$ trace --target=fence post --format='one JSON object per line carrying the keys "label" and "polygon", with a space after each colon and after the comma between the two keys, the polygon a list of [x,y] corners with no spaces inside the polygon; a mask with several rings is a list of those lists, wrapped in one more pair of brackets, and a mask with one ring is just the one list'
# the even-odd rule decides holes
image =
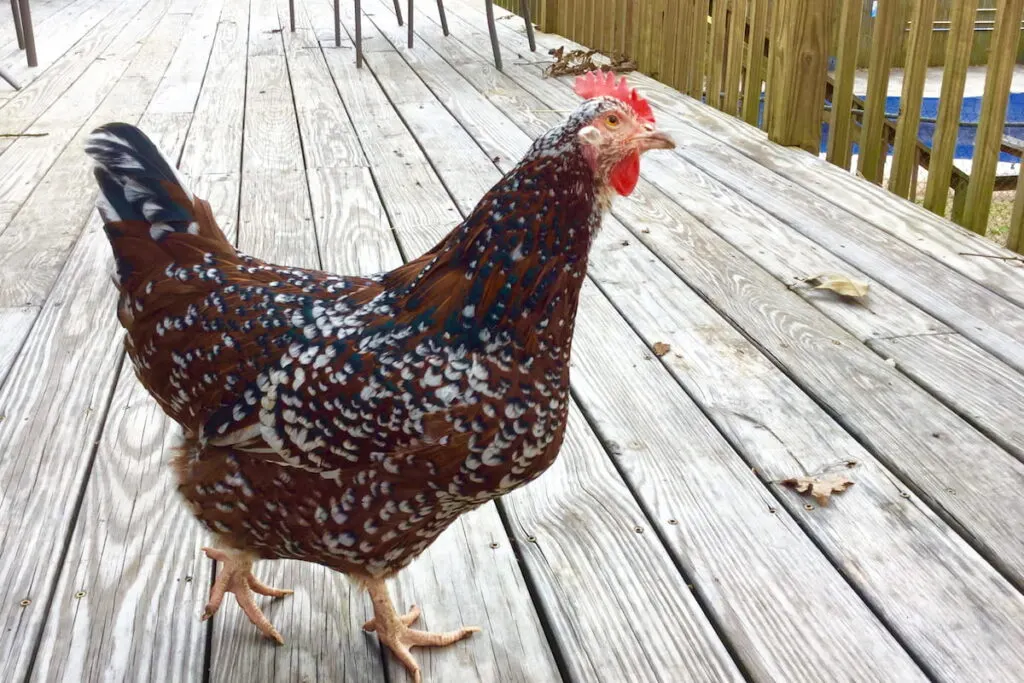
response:
{"label": "fence post", "polygon": [[990,49],[978,128],[975,140],[975,148],[966,199],[966,205],[963,225],[983,236],[986,232],[1009,94],[1020,33],[1022,12],[1024,0],[998,0],[992,44]]}
{"label": "fence post", "polygon": [[782,145],[800,147],[814,154],[820,151],[821,129],[824,108],[827,67],[828,18],[831,14],[832,0],[778,0],[773,12],[766,97],[766,130],[770,140]]}

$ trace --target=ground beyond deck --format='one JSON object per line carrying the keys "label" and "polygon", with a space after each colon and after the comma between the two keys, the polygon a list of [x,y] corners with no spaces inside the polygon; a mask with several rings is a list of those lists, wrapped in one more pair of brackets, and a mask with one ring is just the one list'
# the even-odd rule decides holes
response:
{"label": "ground beyond deck", "polygon": [[[1024,681],[1024,261],[803,152],[773,146],[762,133],[638,74],[632,76],[680,148],[649,155],[637,193],[618,202],[594,249],[575,339],[571,425],[560,460],[540,480],[460,520],[394,584],[396,603],[422,605],[429,629],[479,624],[484,632],[445,651],[417,651],[427,682],[512,681]],[[8,681],[406,681],[405,671],[359,628],[372,608],[342,577],[310,565],[272,561],[256,566],[260,578],[297,592],[265,608],[288,642],[279,648],[260,638],[230,598],[211,622],[198,621],[215,567],[198,552],[206,539],[174,494],[167,465],[175,434],[124,363],[107,247],[92,205],[95,189],[81,145],[92,127],[111,120],[137,122],[174,157],[242,249],[273,261],[360,274],[389,268],[433,245],[524,152],[531,140],[577,105],[569,80],[542,77],[548,49],[568,41],[540,33],[538,52],[529,53],[519,20],[498,12],[505,73],[493,68],[482,2],[447,1],[450,37],[442,36],[434,3],[418,2],[416,47],[409,51],[389,1],[364,0],[365,69],[354,68],[352,2],[342,2],[343,46],[334,48],[331,0],[298,1],[298,31],[289,33],[287,0],[40,0],[33,2],[41,66],[30,72],[4,23],[0,59],[27,87],[18,93],[0,89],[0,133],[0,155],[0,668]],[[839,470],[857,483],[825,507],[780,485],[781,479]],[[866,302],[842,301],[799,280],[832,271],[871,283]]]}

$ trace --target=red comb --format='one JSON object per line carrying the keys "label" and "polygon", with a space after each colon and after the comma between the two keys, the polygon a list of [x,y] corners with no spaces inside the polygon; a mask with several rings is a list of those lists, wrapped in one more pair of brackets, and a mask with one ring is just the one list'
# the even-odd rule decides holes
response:
{"label": "red comb", "polygon": [[574,92],[585,99],[603,96],[613,97],[629,105],[641,119],[653,123],[654,119],[653,113],[649,104],[645,99],[641,98],[635,89],[630,89],[624,76],[617,84],[614,72],[591,71],[575,79]]}

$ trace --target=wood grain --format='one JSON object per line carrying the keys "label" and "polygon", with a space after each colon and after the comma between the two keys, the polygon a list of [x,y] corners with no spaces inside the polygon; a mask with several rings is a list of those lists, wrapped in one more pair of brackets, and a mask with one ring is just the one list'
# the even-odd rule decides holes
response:
{"label": "wood grain", "polygon": [[195,106],[191,131],[183,152],[181,171],[193,177],[202,174],[239,174],[239,162],[242,152],[242,140],[246,86],[246,60],[250,7],[248,0],[241,2],[226,2],[219,20],[202,88]]}
{"label": "wood grain", "polygon": [[[12,95],[0,109],[5,131],[22,133],[65,92],[95,59],[101,55],[122,26],[101,22],[88,31],[77,43],[77,54],[66,55],[38,74],[30,84],[18,83],[24,87]],[[121,12],[125,23],[146,4],[143,0],[128,0],[114,7]],[[5,150],[14,142],[15,138],[0,139],[0,151]],[[75,6],[79,12],[85,11],[88,6],[76,1]],[[45,22],[34,22],[36,31],[45,26]],[[15,60],[24,61],[24,52],[19,52]],[[35,6],[33,6],[33,19],[35,15]]]}
{"label": "wood grain", "polygon": [[38,23],[33,21],[34,32],[38,36],[49,36],[50,40],[37,40],[38,67],[29,67],[23,50],[19,50],[16,44],[11,45],[8,51],[0,60],[19,84],[27,90],[38,74],[48,71],[59,64],[66,65],[77,60],[66,58],[66,53],[82,39],[95,35],[106,35],[108,39],[117,33],[109,30],[109,25],[101,32],[94,33],[94,29],[117,10],[117,6],[95,0],[87,0],[69,6]]}
{"label": "wood grain", "polygon": [[[86,122],[119,80],[122,74],[136,59],[151,60],[149,69],[162,71],[176,46],[176,41],[164,40],[146,44],[145,39],[153,31],[169,38],[180,35],[188,16],[164,14],[169,0],[154,0],[146,8],[127,23],[105,52],[102,59],[95,60],[66,92],[28,130],[33,133],[46,133],[42,136],[17,138],[0,157],[0,234],[8,227],[17,209],[28,198],[35,186],[74,136],[78,128]],[[140,52],[145,44],[147,48],[145,53]]]}
{"label": "wood grain", "polygon": [[[6,230],[0,234],[0,306],[40,304],[48,293],[75,240],[81,235],[87,219],[93,217],[96,186],[90,167],[84,160],[82,150],[87,138],[96,127],[114,120],[139,124],[154,94],[171,87],[164,72],[173,79],[181,66],[171,63],[171,56],[183,35],[191,35],[206,26],[211,30],[220,6],[219,0],[203,4],[205,13],[190,18],[185,14],[160,26],[148,37],[140,51],[87,121],[75,131],[73,139],[63,150],[35,187]],[[142,123],[143,130],[159,125],[162,130],[168,126],[154,122],[152,115]],[[174,115],[187,126],[191,117],[189,113]],[[202,73],[192,76],[201,82]]]}
{"label": "wood grain", "polygon": [[4,334],[0,336],[0,386],[2,386],[21,349],[22,345],[37,317],[40,309],[39,305],[34,305],[13,307],[7,306],[0,308],[0,329],[4,329]]}

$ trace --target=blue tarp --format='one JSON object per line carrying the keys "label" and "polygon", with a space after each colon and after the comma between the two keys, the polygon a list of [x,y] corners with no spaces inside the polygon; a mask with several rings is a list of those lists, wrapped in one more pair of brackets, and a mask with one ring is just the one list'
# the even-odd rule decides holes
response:
{"label": "blue tarp", "polygon": [[[1004,129],[1004,133],[1011,136],[1024,139],[1024,93],[1010,93],[1006,121],[1008,125]],[[955,159],[969,159],[973,157],[974,143],[977,127],[960,125]],[[961,111],[961,122],[978,122],[981,110],[981,97],[969,97],[964,99]],[[933,119],[937,117],[939,98],[925,98],[922,103],[921,117]],[[935,123],[920,123],[919,136],[926,146],[931,146],[935,127]],[[900,110],[900,97],[888,97],[886,103],[886,111],[894,117]],[[824,123],[823,128],[821,152],[825,152],[828,132],[828,124]],[[999,159],[1003,162],[1017,162],[1018,158],[1002,152]],[[858,154],[858,146],[853,144],[853,153]]]}
{"label": "blue tarp", "polygon": [[[1004,133],[1024,140],[1024,93],[1010,93]],[[969,159],[973,157],[974,141],[978,127],[961,125],[959,129],[958,142],[955,152],[955,159]],[[981,97],[968,97],[963,100],[961,115],[961,122],[978,122],[981,110]],[[939,98],[924,98],[922,105],[921,118],[937,118]],[[920,123],[919,136],[924,143],[930,147],[934,133],[935,123]],[[886,111],[894,117],[900,110],[900,96],[887,97]],[[821,153],[826,151],[829,124],[824,123],[822,129]],[[1017,163],[1019,158],[1001,152],[999,161]],[[762,98],[759,126],[762,122],[764,102]],[[858,154],[858,146],[855,142],[853,146],[853,154]]]}

